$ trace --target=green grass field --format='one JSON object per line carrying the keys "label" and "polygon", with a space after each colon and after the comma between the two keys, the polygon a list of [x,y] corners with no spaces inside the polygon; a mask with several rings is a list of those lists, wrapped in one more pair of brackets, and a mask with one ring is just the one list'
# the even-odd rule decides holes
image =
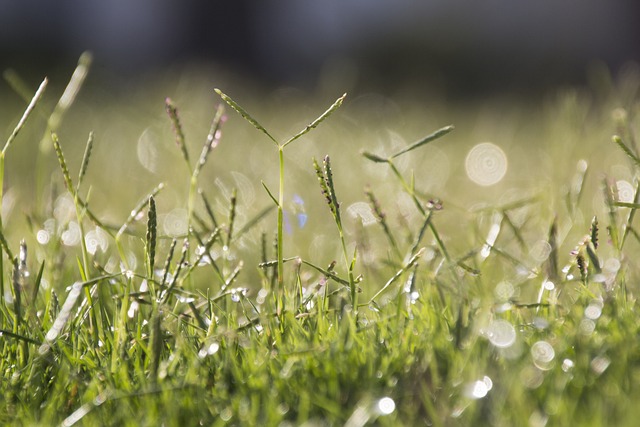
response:
{"label": "green grass field", "polygon": [[425,103],[373,94],[303,94],[292,89],[267,91],[216,73],[169,73],[124,87],[109,87],[109,80],[91,80],[90,56],[84,55],[70,80],[31,82],[5,71],[0,109],[1,140],[6,137],[0,160],[2,185],[0,307],[0,423],[4,425],[258,425],[281,426],[368,425],[633,426],[640,415],[640,315],[636,314],[640,247],[636,210],[640,208],[639,157],[635,137],[640,130],[640,73],[631,65],[616,77],[601,71],[586,88],[567,88],[532,104],[505,98],[461,103],[435,99]]}

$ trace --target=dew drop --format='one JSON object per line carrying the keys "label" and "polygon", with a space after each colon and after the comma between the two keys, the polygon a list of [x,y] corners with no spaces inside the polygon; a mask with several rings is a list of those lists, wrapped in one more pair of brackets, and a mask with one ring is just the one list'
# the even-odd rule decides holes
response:
{"label": "dew drop", "polygon": [[608,367],[611,363],[610,359],[605,356],[598,356],[592,360],[591,364],[590,364],[592,371],[598,375],[602,374]]}
{"label": "dew drop", "polygon": [[50,238],[50,236],[49,232],[43,229],[42,229],[37,232],[36,237],[37,240],[39,244],[45,245],[49,242]]}
{"label": "dew drop", "polygon": [[574,362],[570,359],[566,358],[568,359],[564,359],[561,367],[564,372],[569,372],[574,366]]}
{"label": "dew drop", "polygon": [[550,369],[551,363],[555,357],[555,352],[552,346],[548,342],[544,341],[538,341],[532,345],[531,350],[531,354],[535,364],[539,369],[546,370]]}
{"label": "dew drop", "polygon": [[579,325],[579,329],[580,333],[586,336],[591,335],[595,330],[595,323],[593,320],[586,318],[588,319],[582,319],[582,320]]}
{"label": "dew drop", "polygon": [[596,320],[601,316],[602,312],[602,302],[598,300],[594,301],[592,301],[585,310],[584,314],[586,318],[593,320]]}
{"label": "dew drop", "polygon": [[377,404],[377,408],[380,414],[383,415],[388,415],[394,412],[396,407],[396,405],[393,399],[389,397],[384,397],[379,400]]}
{"label": "dew drop", "polygon": [[507,348],[514,344],[516,339],[516,332],[514,326],[502,319],[498,319],[493,321],[486,330],[485,335],[493,345],[499,348]]}

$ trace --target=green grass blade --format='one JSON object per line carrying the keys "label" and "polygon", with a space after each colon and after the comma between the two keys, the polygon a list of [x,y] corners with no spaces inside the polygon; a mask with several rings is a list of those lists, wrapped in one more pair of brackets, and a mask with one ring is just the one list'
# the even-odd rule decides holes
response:
{"label": "green grass blade", "polygon": [[277,207],[279,206],[279,202],[270,190],[264,181],[261,181],[261,183],[263,187],[276,206]]}
{"label": "green grass blade", "polygon": [[263,209],[257,214],[252,218],[245,223],[239,230],[235,232],[232,241],[236,240],[250,230],[269,214],[276,206],[268,206]]}
{"label": "green grass blade", "polygon": [[454,126],[450,125],[442,128],[425,137],[420,140],[401,150],[397,152],[390,157],[392,159],[397,157],[401,155],[416,149],[441,137],[445,135],[454,130]]}
{"label": "green grass blade", "polygon": [[168,115],[171,121],[173,129],[175,136],[176,144],[180,150],[183,157],[190,171],[191,169],[190,160],[188,150],[186,145],[185,138],[181,122],[178,113],[177,107],[175,106],[170,98],[165,98],[165,108]]}
{"label": "green grass blade", "polygon": [[75,188],[73,185],[66,162],[65,157],[58,139],[57,135],[53,132],[51,135],[55,152],[63,175],[65,186],[70,193],[75,197]]}
{"label": "green grass blade", "polygon": [[90,158],[93,146],[94,140],[94,135],[93,131],[91,131],[88,138],[83,156],[81,167],[78,175],[78,179],[77,183],[76,192],[77,193],[88,168]]}
{"label": "green grass blade", "polygon": [[116,238],[119,238],[133,222],[138,216],[142,209],[147,206],[151,197],[155,198],[160,191],[165,187],[164,183],[161,183],[153,189],[149,194],[139,201],[139,202],[134,208],[126,220],[120,228],[116,234]]}
{"label": "green grass blade", "polygon": [[324,113],[311,123],[283,144],[283,148],[284,147],[303,136],[310,131],[315,128],[326,119],[336,111],[342,104],[347,94],[345,93],[334,102]]}
{"label": "green grass blade", "polygon": [[237,112],[247,121],[251,124],[258,130],[262,132],[278,146],[280,145],[275,138],[255,119],[238,104],[231,98],[218,89],[216,87],[215,91],[229,106]]}
{"label": "green grass blade", "polygon": [[361,151],[361,155],[368,159],[368,160],[372,161],[376,163],[388,163],[390,159],[388,159],[366,151]]}
{"label": "green grass blade", "polygon": [[640,167],[640,158],[625,144],[620,136],[616,135],[612,137],[612,141],[630,158],[637,167]]}
{"label": "green grass blade", "polygon": [[18,123],[9,137],[6,142],[2,151],[3,155],[12,143],[20,131],[24,126],[27,120],[30,116],[32,112],[42,96],[46,88],[49,80],[45,77],[27,107]]}
{"label": "green grass blade", "polygon": [[147,276],[151,279],[153,278],[153,274],[155,262],[156,245],[157,235],[157,216],[155,198],[151,195],[148,200],[149,205],[148,214],[146,238],[146,253],[148,270],[147,268]]}
{"label": "green grass blade", "polygon": [[48,124],[46,132],[41,141],[40,150],[45,153],[49,153],[48,135],[52,132],[57,132],[61,124],[64,117],[76,98],[83,85],[90,68],[92,61],[92,54],[89,52],[84,52],[80,57],[76,68],[69,82],[48,120]]}

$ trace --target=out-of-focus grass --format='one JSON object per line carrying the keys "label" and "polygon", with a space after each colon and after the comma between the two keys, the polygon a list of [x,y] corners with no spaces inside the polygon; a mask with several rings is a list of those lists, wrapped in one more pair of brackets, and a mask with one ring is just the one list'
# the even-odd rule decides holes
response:
{"label": "out-of-focus grass", "polygon": [[[333,116],[284,150],[283,289],[275,288],[276,209],[260,181],[277,197],[279,166],[272,142],[229,109],[222,133],[195,182],[176,142],[175,127],[181,128],[191,168],[195,166],[220,101],[212,87],[221,87],[279,141],[285,141],[321,114],[340,93],[308,95],[289,89],[269,91],[214,73],[167,73],[127,87],[89,78],[55,128],[46,124],[64,89],[64,82],[52,82],[5,156],[2,232],[17,260],[4,259],[0,346],[3,401],[0,421],[16,424],[87,423],[129,425],[185,422],[189,424],[393,424],[600,425],[604,422],[632,425],[637,416],[639,346],[635,343],[639,324],[635,309],[638,240],[634,220],[638,189],[635,157],[640,79],[632,70],[611,80],[602,75],[586,88],[561,90],[540,103],[503,99],[453,103],[352,93]],[[0,111],[3,135],[10,135],[28,103],[5,86]],[[411,143],[450,123],[455,131],[400,155]],[[82,185],[76,185],[90,131],[95,139]],[[469,151],[488,141],[494,149],[478,163],[468,160]],[[332,184],[326,170],[314,171],[313,159],[331,158]],[[329,207],[318,183],[318,176],[336,197]],[[65,163],[74,191],[67,192],[58,159]],[[168,96],[178,112],[172,123],[164,108]],[[55,155],[49,130],[54,130],[62,149]],[[493,185],[480,186],[469,177],[497,180]],[[123,227],[137,203],[140,211]],[[620,144],[611,143],[613,133],[621,136]],[[353,277],[347,271],[354,252]],[[391,158],[393,165],[370,160]],[[162,182],[150,203],[148,194]],[[501,161],[507,170],[500,180]]]}

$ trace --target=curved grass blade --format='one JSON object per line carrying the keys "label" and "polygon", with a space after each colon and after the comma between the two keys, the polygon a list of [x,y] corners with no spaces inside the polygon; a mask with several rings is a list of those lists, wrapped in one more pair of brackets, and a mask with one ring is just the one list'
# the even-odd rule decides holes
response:
{"label": "curved grass blade", "polygon": [[282,145],[284,147],[303,136],[310,131],[315,128],[322,122],[337,110],[342,104],[347,94],[345,93],[340,97],[320,116],[297,134],[292,137]]}
{"label": "curved grass blade", "polygon": [[620,136],[616,135],[612,136],[612,141],[634,162],[636,166],[640,167],[640,158],[625,144]]}
{"label": "curved grass blade", "polygon": [[280,145],[274,137],[256,120],[230,97],[217,88],[213,89],[228,105],[242,116],[246,120],[250,123],[257,129],[262,132],[278,146]]}

